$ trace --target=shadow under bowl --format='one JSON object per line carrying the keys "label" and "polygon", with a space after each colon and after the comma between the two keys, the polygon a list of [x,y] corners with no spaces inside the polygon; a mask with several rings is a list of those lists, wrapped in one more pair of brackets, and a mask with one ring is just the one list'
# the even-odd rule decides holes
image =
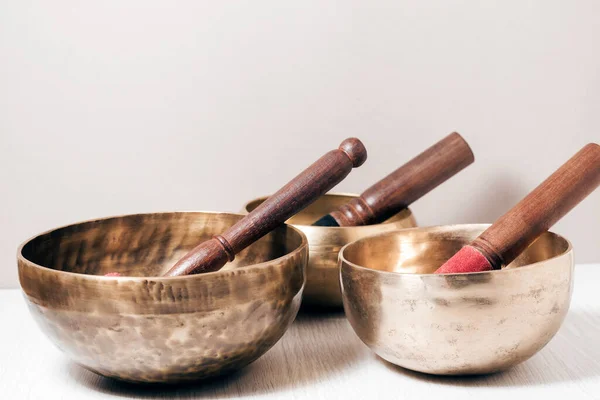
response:
{"label": "shadow under bowl", "polygon": [[571,244],[564,238],[554,233],[545,233],[512,263],[501,270],[482,273],[434,275],[434,271],[463,246],[469,243],[489,226],[481,224],[408,229],[362,239],[345,246],[340,253],[341,282],[345,314],[358,337],[380,357],[403,368],[431,374],[448,375],[487,374],[507,369],[530,358],[547,344],[559,329],[568,311],[573,288],[573,252]]}
{"label": "shadow under bowl", "polygon": [[[101,375],[133,382],[176,382],[202,379],[239,369],[260,357],[280,339],[297,314],[305,280],[305,267],[308,255],[307,239],[299,230],[287,225],[279,227],[237,255],[235,260],[220,271],[181,277],[158,277],[190,249],[226,229],[244,216],[234,214],[203,212],[174,212],[131,215],[94,220],[63,227],[41,234],[24,243],[18,250],[19,279],[32,315],[51,341],[77,363]],[[103,277],[107,272],[120,272],[122,277]]]}
{"label": "shadow under bowl", "polygon": [[[342,301],[339,277],[338,255],[341,248],[345,245],[356,240],[373,235],[405,228],[417,227],[414,216],[409,208],[403,210],[382,223],[373,225],[352,227],[334,227],[310,226],[315,222],[357,196],[353,194],[325,194],[286,222],[302,231],[307,236],[309,247],[309,258],[307,268],[307,281],[303,296],[303,303],[311,307],[334,308],[341,308]],[[248,202],[241,211],[248,213],[252,211],[269,197],[265,196]]]}

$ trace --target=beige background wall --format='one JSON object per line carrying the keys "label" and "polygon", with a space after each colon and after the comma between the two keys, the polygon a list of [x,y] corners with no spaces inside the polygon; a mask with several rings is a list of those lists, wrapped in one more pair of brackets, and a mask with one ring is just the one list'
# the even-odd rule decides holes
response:
{"label": "beige background wall", "polygon": [[[15,254],[18,243],[43,230],[84,219],[124,213],[166,210],[238,210],[246,200],[272,192],[321,154],[337,146],[346,136],[359,136],[369,149],[369,160],[336,189],[357,193],[454,129],[462,133],[476,152],[476,164],[413,206],[420,225],[492,221],[586,143],[600,140],[600,1],[514,1],[502,2],[452,1],[417,2],[379,1],[126,1],[0,1],[0,286],[17,286]],[[600,191],[596,192],[554,228],[574,242],[577,262],[599,262]]]}

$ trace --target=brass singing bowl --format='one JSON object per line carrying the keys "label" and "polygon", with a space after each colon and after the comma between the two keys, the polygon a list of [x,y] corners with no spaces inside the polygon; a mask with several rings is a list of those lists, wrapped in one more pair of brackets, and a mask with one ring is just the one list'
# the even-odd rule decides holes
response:
{"label": "brass singing bowl", "polygon": [[[307,236],[309,247],[309,258],[306,272],[307,280],[303,296],[303,303],[313,306],[327,308],[342,307],[342,299],[339,278],[338,253],[344,245],[367,236],[416,226],[416,221],[410,209],[405,209],[382,223],[373,225],[353,227],[333,227],[311,226],[316,221],[357,196],[353,194],[326,194],[288,220],[287,222],[302,231]],[[242,210],[246,213],[250,212],[269,197],[265,196],[248,202]]]}
{"label": "brass singing bowl", "polygon": [[340,253],[341,281],[345,313],[358,337],[380,357],[403,368],[431,374],[448,375],[486,374],[504,370],[528,359],[545,346],[557,332],[567,313],[572,293],[573,273],[573,251],[570,242],[555,233],[545,233],[513,262],[502,270],[468,274],[436,275],[432,273],[463,246],[479,235],[489,225],[457,225],[410,229],[388,233],[360,240],[345,246]]}
{"label": "brass singing bowl", "polygon": [[[41,234],[24,243],[18,250],[19,279],[31,313],[50,340],[78,364],[101,375],[133,382],[175,382],[202,379],[244,367],[262,355],[280,339],[297,314],[301,301],[308,250],[306,238],[300,231],[290,226],[281,226],[246,249],[220,271],[181,277],[158,277],[198,243],[224,230],[243,217],[235,214],[203,212],[176,212],[119,216],[74,224]],[[107,272],[118,272],[127,277],[103,277]]]}

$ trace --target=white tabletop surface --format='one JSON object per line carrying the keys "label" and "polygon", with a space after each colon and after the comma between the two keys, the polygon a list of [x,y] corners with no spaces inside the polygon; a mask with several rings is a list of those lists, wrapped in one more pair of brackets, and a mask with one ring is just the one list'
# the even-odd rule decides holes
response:
{"label": "white tabletop surface", "polygon": [[234,375],[197,385],[166,387],[162,386],[142,387],[121,383],[98,376],[72,363],[44,337],[30,316],[19,290],[0,290],[0,399],[45,399],[174,398],[237,398],[241,397],[291,399],[374,399],[394,398],[403,399],[440,398],[444,400],[537,398],[600,399],[600,264],[577,266],[573,301],[568,315],[560,331],[546,347],[531,359],[506,372],[482,377],[451,378],[423,375],[398,368],[377,358],[356,336],[342,314],[318,315],[302,312],[287,333],[273,348],[257,361]]}

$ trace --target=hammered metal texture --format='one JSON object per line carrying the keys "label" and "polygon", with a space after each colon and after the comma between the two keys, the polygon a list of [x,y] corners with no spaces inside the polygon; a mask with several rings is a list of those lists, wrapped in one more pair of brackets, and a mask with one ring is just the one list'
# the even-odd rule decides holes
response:
{"label": "hammered metal texture", "polygon": [[[342,307],[342,300],[339,279],[338,252],[345,245],[356,240],[373,235],[405,228],[416,227],[416,221],[410,209],[404,210],[382,223],[373,225],[353,227],[333,227],[311,226],[317,220],[358,195],[351,194],[326,194],[287,221],[305,234],[308,239],[309,247],[309,259],[307,269],[307,281],[303,296],[303,303],[316,307],[331,308]],[[247,203],[242,211],[246,213],[252,211],[268,197],[262,197]]]}
{"label": "hammered metal texture", "polygon": [[503,270],[479,273],[436,275],[432,274],[441,264],[482,232],[489,225],[457,225],[409,229],[376,236],[357,241],[344,247],[340,254],[341,280],[345,313],[356,333],[364,343],[383,359],[405,368],[430,374],[451,375],[485,374],[504,370],[528,359],[546,345],[558,330],[568,310],[572,293],[573,253],[570,243],[562,237],[553,233],[545,233],[512,263]]}
{"label": "hammered metal texture", "polygon": [[[240,368],[257,359],[279,340],[296,316],[301,300],[308,250],[305,235],[291,226],[282,226],[246,249],[221,271],[198,275],[169,278],[157,277],[197,243],[219,233],[239,220],[241,216],[232,214],[197,212],[131,215],[91,221],[60,228],[40,235],[25,243],[18,251],[19,279],[31,312],[50,340],[79,364],[104,376],[135,382],[175,382],[202,379]],[[129,277],[106,277],[100,276],[113,270]]]}

